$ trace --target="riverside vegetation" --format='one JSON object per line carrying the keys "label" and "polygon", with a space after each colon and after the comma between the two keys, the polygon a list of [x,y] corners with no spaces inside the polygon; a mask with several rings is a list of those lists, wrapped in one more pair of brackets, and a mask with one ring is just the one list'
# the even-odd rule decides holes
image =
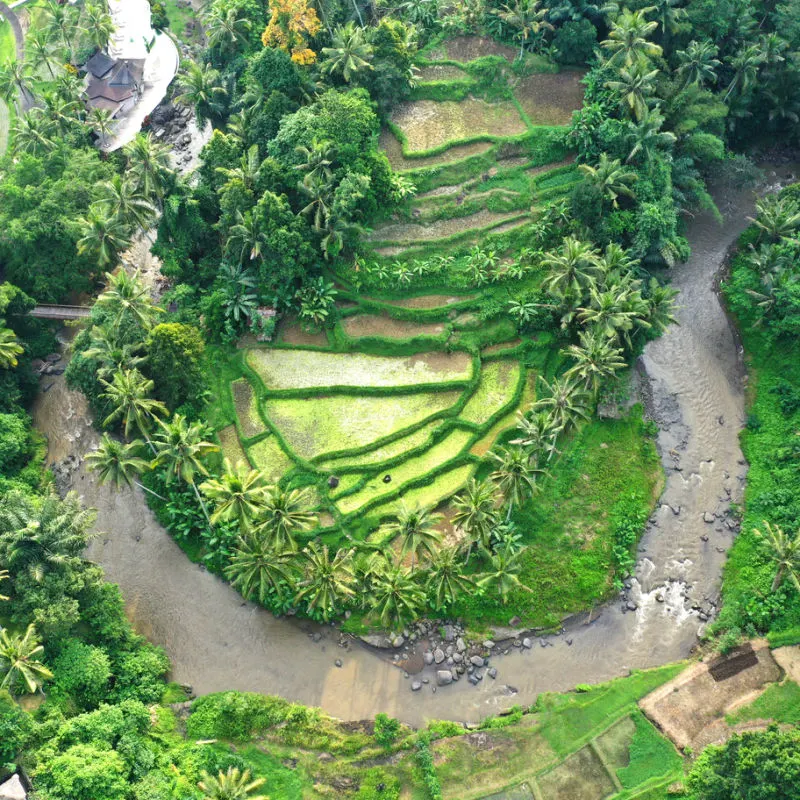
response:
{"label": "riverside vegetation", "polygon": [[[83,114],[74,67],[110,34],[103,4],[45,5],[31,10],[26,64],[0,65],[0,89],[16,113],[0,175],[0,262],[7,282],[0,293],[1,460],[0,561],[8,601],[1,605],[2,758],[27,770],[40,798],[301,797],[481,797],[528,774],[544,796],[565,796],[558,776],[583,758],[584,796],[663,797],[685,765],[633,704],[675,672],[671,666],[574,695],[541,698],[532,712],[483,722],[489,752],[515,753],[493,783],[463,777],[476,742],[450,722],[412,733],[386,717],[355,728],[279,699],[226,693],[196,700],[183,720],[180,688],[164,684],[168,660],[129,628],[119,593],[81,555],[93,521],[75,498],[54,495],[25,409],[36,386],[29,362],[53,349],[52,332],[24,315],[35,303],[104,285],[86,326],[75,339],[67,380],[85,393],[106,436],[89,459],[103,481],[141,484],[158,516],[190,556],[231,581],[246,596],[274,610],[325,620],[346,617],[349,630],[398,629],[420,617],[459,617],[475,631],[517,615],[528,625],[550,625],[609,596],[633,566],[633,554],[661,478],[650,426],[626,400],[628,367],[647,341],[672,323],[669,266],[689,255],[680,215],[714,207],[705,181],[716,174],[744,178],[753,170],[740,152],[764,137],[796,140],[797,10],[794,3],[614,5],[468,0],[369,5],[335,0],[213,0],[201,16],[208,46],[185,65],[172,98],[215,129],[193,181],[172,171],[167,147],[146,131],[121,153],[102,159],[91,141],[109,134],[109,119]],[[744,237],[725,292],[757,367],[753,408],[742,442],[752,465],[743,530],[726,571],[724,608],[716,626],[723,649],[756,632],[784,644],[798,639],[797,454],[796,306],[800,207],[792,189],[761,203],[755,225]],[[796,744],[796,733],[778,729],[703,754],[685,788],[695,798],[750,797],[748,785],[788,798],[798,781],[789,762],[778,776],[739,781],[752,753],[780,753]],[[156,225],[155,251],[172,286],[156,304],[138,277],[115,268],[134,236]],[[25,712],[16,700],[42,688],[47,699]],[[153,9],[162,26],[178,19],[170,3]]]}

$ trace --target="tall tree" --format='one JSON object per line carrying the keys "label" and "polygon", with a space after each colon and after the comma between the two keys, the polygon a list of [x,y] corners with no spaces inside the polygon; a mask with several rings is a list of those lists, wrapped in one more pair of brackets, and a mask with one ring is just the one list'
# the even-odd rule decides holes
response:
{"label": "tall tree", "polygon": [[297,584],[298,590],[295,597],[296,602],[305,602],[309,614],[315,614],[325,621],[329,620],[332,615],[355,597],[356,582],[353,570],[353,550],[338,550],[332,557],[327,545],[314,540],[303,549],[303,577]]}
{"label": "tall tree", "polygon": [[19,343],[13,331],[7,328],[0,327],[0,368],[6,369],[18,366],[18,356],[24,352],[24,348]]}
{"label": "tall tree", "polygon": [[130,487],[137,482],[135,478],[149,469],[149,462],[138,455],[143,445],[142,440],[136,440],[129,442],[122,442],[104,433],[97,449],[87,454],[85,458],[90,470],[97,472],[100,485],[111,482],[119,489],[123,484]]}
{"label": "tall tree", "polygon": [[418,618],[422,611],[425,599],[423,591],[414,578],[413,573],[396,564],[385,562],[384,569],[379,569],[371,581],[369,593],[364,593],[364,603],[367,608],[378,613],[381,624],[386,628],[393,630],[401,630],[404,626]]}
{"label": "tall tree", "polygon": [[625,365],[621,349],[616,347],[605,338],[592,331],[584,331],[579,334],[580,343],[571,345],[563,350],[564,354],[573,359],[575,363],[565,373],[565,377],[575,377],[584,382],[586,388],[591,388],[594,394],[597,393],[602,382],[610,378]]}
{"label": "tall tree", "polygon": [[332,39],[332,46],[322,48],[322,56],[321,67],[324,74],[335,75],[340,75],[347,84],[363,71],[372,69],[370,62],[373,56],[373,49],[366,39],[364,28],[356,26],[353,22],[349,22],[345,25],[338,27],[334,32]]}
{"label": "tall tree", "polygon": [[615,66],[631,68],[663,54],[661,47],[649,41],[648,37],[657,29],[659,23],[647,19],[647,15],[655,11],[654,5],[636,10],[623,8],[612,24],[608,39],[601,42],[602,49],[609,54],[608,63]]}
{"label": "tall tree", "polygon": [[98,208],[90,208],[87,217],[77,219],[82,234],[77,243],[77,249],[80,254],[87,254],[93,257],[101,270],[117,264],[119,253],[130,246],[129,229],[115,216],[102,213]]}
{"label": "tall tree", "polygon": [[147,201],[155,205],[160,203],[165,195],[174,171],[170,165],[170,146],[156,140],[151,132],[144,134],[140,133],[122,149],[127,161],[127,173],[137,191]]}
{"label": "tall tree", "polygon": [[478,583],[480,587],[496,591],[505,605],[508,601],[508,596],[512,589],[519,588],[528,591],[532,591],[523,585],[519,577],[519,573],[522,569],[521,558],[523,551],[513,549],[507,546],[499,547],[495,552],[484,551],[489,561],[489,566],[486,572],[479,578]]}
{"label": "tall tree", "polygon": [[401,558],[407,554],[411,554],[411,570],[413,574],[416,559],[424,552],[430,554],[441,541],[441,536],[435,527],[442,519],[441,514],[434,514],[418,505],[408,507],[405,503],[401,503],[397,509],[395,521],[386,526],[386,531],[399,539]]}
{"label": "tall tree", "polygon": [[286,489],[279,486],[271,486],[266,492],[255,522],[256,530],[261,534],[266,536],[275,547],[294,547],[294,534],[311,529],[316,521],[317,515],[310,510],[311,496],[308,488],[296,489]]}
{"label": "tall tree", "polygon": [[106,288],[99,296],[96,303],[99,307],[109,312],[112,317],[113,325],[118,328],[126,319],[134,322],[141,326],[145,331],[149,331],[154,325],[158,314],[163,313],[162,309],[153,305],[150,299],[148,289],[141,281],[138,272],[132,275],[122,268],[117,273],[105,273]]}
{"label": "tall tree", "polygon": [[218,478],[211,478],[200,485],[200,491],[214,503],[215,510],[211,518],[212,523],[236,520],[242,530],[249,530],[258,514],[262,512],[265,500],[270,488],[264,473],[251,468],[241,460],[234,469],[226,457],[223,464],[223,474]]}
{"label": "tall tree", "polygon": [[454,603],[459,596],[467,595],[474,584],[471,578],[466,575],[458,547],[454,546],[439,547],[430,557],[426,577],[426,588],[432,607],[436,610],[441,611]]}
{"label": "tall tree", "polygon": [[0,670],[5,674],[0,684],[0,688],[7,689],[13,694],[16,687],[21,684],[27,692],[34,693],[39,689],[43,682],[54,677],[49,669],[42,664],[38,657],[43,653],[44,647],[38,642],[34,625],[30,624],[24,635],[14,634],[7,629],[0,630]]}
{"label": "tall tree", "polygon": [[497,15],[503,22],[516,31],[516,37],[520,42],[520,50],[518,58],[522,60],[524,53],[524,48],[531,38],[545,28],[552,30],[553,26],[545,20],[549,9],[541,7],[540,0],[512,0],[512,2],[504,4],[501,9],[491,10],[493,14]]}
{"label": "tall tree", "polygon": [[634,197],[633,185],[637,179],[637,174],[623,167],[619,159],[610,159],[607,153],[602,153],[596,166],[592,166],[588,164],[580,164],[578,168],[585,178],[598,192],[604,201],[610,201],[613,208],[618,208],[618,199],[620,195]]}
{"label": "tall tree", "polygon": [[495,467],[489,478],[495,483],[504,497],[507,508],[506,521],[510,518],[513,508],[520,505],[529,496],[537,491],[536,476],[542,472],[539,468],[532,464],[528,452],[522,448],[513,446],[508,448],[500,448],[496,451],[490,451],[489,456]]}
{"label": "tall tree", "polygon": [[250,531],[239,538],[237,546],[231,558],[231,562],[224,570],[225,575],[246,599],[253,597],[264,606],[268,605],[270,597],[274,595],[278,600],[282,600],[295,582],[295,566],[299,556],[294,547],[274,545],[265,534]]}
{"label": "tall tree", "polygon": [[249,770],[240,771],[239,767],[228,767],[226,772],[219,771],[218,776],[213,776],[204,770],[201,774],[201,779],[198,783],[198,787],[203,793],[203,800],[270,800],[266,795],[253,793],[263,787],[266,782],[264,778],[253,779]]}
{"label": "tall tree", "polygon": [[468,543],[468,555],[476,541],[488,547],[492,530],[499,521],[498,507],[499,499],[497,487],[491,482],[471,479],[464,490],[453,498],[452,504],[454,511],[452,518],[453,525],[464,530]]}
{"label": "tall tree", "polygon": [[110,425],[118,421],[122,422],[125,436],[130,438],[131,431],[135,428],[143,435],[152,448],[153,446],[148,435],[150,424],[161,415],[165,415],[167,410],[165,405],[149,396],[154,387],[154,382],[146,378],[136,369],[128,369],[116,372],[110,382],[102,379],[100,383],[105,389],[101,396],[111,404],[112,411],[103,421],[104,426]]}
{"label": "tall tree", "polygon": [[776,591],[787,577],[798,591],[800,591],[800,535],[791,536],[785,533],[780,526],[772,525],[766,519],[763,524],[765,530],[754,529],[754,533],[759,539],[765,552],[770,560],[774,562],[777,568],[771,588],[772,593]]}

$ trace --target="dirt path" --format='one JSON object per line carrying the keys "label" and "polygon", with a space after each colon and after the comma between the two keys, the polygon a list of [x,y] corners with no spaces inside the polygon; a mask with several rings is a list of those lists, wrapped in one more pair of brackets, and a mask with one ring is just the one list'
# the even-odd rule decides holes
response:
{"label": "dirt path", "polygon": [[[412,695],[409,681],[398,668],[355,642],[349,651],[339,647],[337,629],[305,626],[279,619],[245,601],[223,582],[190,563],[149,512],[140,493],[103,490],[80,467],[67,480],[98,513],[98,527],[110,534],[93,543],[90,553],[120,585],[137,629],[168,650],[176,680],[193,685],[198,694],[232,688],[279,694],[296,701],[320,706],[345,720],[369,717],[382,710],[415,725],[429,718],[474,720],[516,703],[531,703],[540,691],[558,691],[686,657],[695,642],[704,615],[713,613],[720,582],[720,569],[733,536],[724,519],[730,502],[739,500],[746,473],[737,438],[744,419],[743,373],[738,343],[717,299],[714,281],[728,251],[752,211],[753,192],[729,197],[728,220],[723,227],[708,216],[698,217],[688,230],[694,256],[672,272],[679,292],[678,326],[646,348],[641,364],[649,379],[648,403],[660,425],[659,444],[668,473],[663,501],[642,541],[636,573],[625,602],[613,601],[592,615],[592,625],[576,619],[564,635],[535,642],[533,649],[511,648],[512,654],[494,661],[499,675],[474,687],[464,681],[432,693],[432,683]],[[42,394],[35,415],[38,427],[49,436],[54,459],[88,451],[98,438],[89,426],[82,398],[66,391],[60,377],[48,394]]]}

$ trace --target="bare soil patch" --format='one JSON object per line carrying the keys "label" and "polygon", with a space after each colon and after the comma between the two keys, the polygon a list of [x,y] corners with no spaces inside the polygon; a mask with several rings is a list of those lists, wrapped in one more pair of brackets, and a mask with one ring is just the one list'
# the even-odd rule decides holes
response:
{"label": "bare soil patch", "polygon": [[584,73],[577,71],[567,71],[556,74],[537,74],[521,79],[514,89],[514,93],[531,122],[537,125],[568,125],[571,121],[573,111],[581,108],[583,102],[584,88],[580,81]]}
{"label": "bare soil patch", "polygon": [[393,111],[392,120],[403,132],[407,139],[408,149],[413,152],[427,150],[444,145],[448,142],[476,136],[507,136],[525,133],[526,126],[513,103],[506,101],[492,103],[471,97],[458,102],[450,101],[440,102],[425,100],[403,103]]}
{"label": "bare soil patch", "polygon": [[444,333],[445,327],[443,323],[415,323],[377,315],[360,315],[344,318],[341,323],[347,335],[354,338],[370,336],[393,339],[405,339],[420,336],[437,337]]}
{"label": "bare soil patch", "polygon": [[441,64],[433,64],[428,66],[420,67],[417,77],[419,81],[423,82],[438,81],[449,81],[469,78],[468,74],[462,69],[453,65]]}
{"label": "bare soil patch", "polygon": [[512,63],[518,55],[518,49],[500,44],[489,37],[469,36],[458,36],[445,43],[448,59],[465,63],[487,55],[497,55],[505,58]]}
{"label": "bare soil patch", "polygon": [[369,236],[373,241],[388,241],[400,243],[413,242],[425,242],[437,240],[475,229],[480,229],[492,226],[498,226],[519,218],[519,212],[507,213],[498,213],[485,210],[481,210],[475,214],[457,218],[439,220],[425,225],[410,223],[393,223],[376,228]]}
{"label": "bare soil patch", "polygon": [[292,318],[286,318],[279,323],[277,334],[277,340],[282,343],[296,345],[317,346],[324,347],[328,346],[328,338],[324,331],[314,332],[310,332],[304,329],[296,319]]}
{"label": "bare soil patch", "polygon": [[432,294],[415,297],[410,297],[397,300],[395,299],[384,299],[372,297],[366,299],[390,305],[407,308],[430,309],[443,307],[467,300],[472,300],[476,296],[472,295],[455,296],[451,295]]}
{"label": "bare soil patch", "polygon": [[515,348],[522,343],[521,339],[517,338],[512,340],[484,347],[480,352],[484,355],[488,355],[501,352]]}
{"label": "bare soil patch", "polygon": [[[781,670],[774,660],[766,642],[758,641],[752,645],[753,660],[741,652],[735,651],[726,661],[732,665],[729,670],[721,670],[722,662],[716,659],[713,663],[714,672],[718,675],[733,673],[728,677],[716,681],[709,663],[699,663],[687,669],[674,679],[643,699],[639,705],[648,717],[681,749],[707,738],[705,730],[719,721],[745,697],[751,700],[753,692],[759,692],[768,684],[780,678]],[[752,664],[740,669],[745,662]]]}
{"label": "bare soil patch", "polygon": [[384,150],[391,165],[397,171],[409,171],[453,162],[486,152],[493,146],[490,142],[476,142],[454,146],[439,154],[417,158],[406,158],[403,153],[402,146],[392,132],[386,129],[380,133],[379,145]]}
{"label": "bare soil patch", "polygon": [[231,384],[232,393],[243,436],[247,439],[254,437],[265,431],[266,427],[259,415],[257,407],[257,402],[253,388],[246,379],[238,379]]}
{"label": "bare soil patch", "polygon": [[537,779],[542,795],[549,800],[601,800],[614,792],[615,786],[599,758],[590,746],[586,746],[569,757],[555,768]]}
{"label": "bare soil patch", "polygon": [[231,425],[217,432],[217,436],[220,442],[222,453],[234,466],[240,462],[249,463],[244,450],[239,440],[235,426]]}

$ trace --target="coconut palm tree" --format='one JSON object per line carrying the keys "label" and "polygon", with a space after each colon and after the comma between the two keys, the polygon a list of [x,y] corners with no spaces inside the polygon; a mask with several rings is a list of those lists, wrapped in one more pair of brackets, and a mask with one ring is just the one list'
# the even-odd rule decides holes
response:
{"label": "coconut palm tree", "polygon": [[386,629],[401,630],[404,626],[418,618],[424,607],[425,597],[423,590],[414,578],[413,572],[405,569],[399,564],[393,564],[383,559],[382,568],[378,568],[370,580],[369,592],[363,594],[363,602],[365,607],[378,613],[381,624]]}
{"label": "coconut palm tree", "polygon": [[750,218],[760,230],[775,242],[794,235],[800,228],[800,208],[795,200],[781,195],[768,195],[756,201],[756,218]]}
{"label": "coconut palm tree", "polygon": [[328,621],[331,615],[356,596],[356,581],[353,570],[353,550],[338,549],[332,557],[327,546],[314,539],[303,550],[303,577],[297,584],[298,590],[295,597],[296,602],[305,602],[309,614]]}
{"label": "coconut palm tree", "polygon": [[309,507],[311,503],[311,495],[308,487],[297,489],[286,489],[279,486],[271,486],[265,493],[263,501],[259,507],[259,513],[255,520],[255,530],[268,537],[269,541],[276,547],[293,547],[295,534],[311,529],[317,521],[317,516]]}
{"label": "coconut palm tree", "polygon": [[461,559],[458,547],[454,546],[438,548],[430,557],[427,568],[425,587],[431,604],[435,610],[441,610],[453,604],[459,596],[467,595],[474,586],[474,581],[463,572],[464,564]]}
{"label": "coconut palm tree", "polygon": [[424,552],[431,554],[441,541],[441,536],[435,526],[442,520],[442,515],[433,513],[428,509],[421,508],[418,504],[410,508],[402,501],[396,512],[396,518],[394,522],[388,524],[385,529],[394,537],[399,537],[401,558],[410,552],[411,558],[411,572],[413,573],[416,559]]}
{"label": "coconut palm tree", "polygon": [[330,181],[333,175],[331,167],[336,157],[336,149],[334,144],[329,141],[321,141],[314,137],[310,146],[300,145],[295,148],[295,152],[304,158],[303,162],[295,166],[294,169],[304,173],[313,180],[319,179],[324,182]]}
{"label": "coconut palm tree", "polygon": [[268,796],[260,794],[253,794],[265,784],[265,778],[252,779],[250,771],[246,768],[243,772],[237,767],[228,767],[226,772],[219,771],[218,776],[213,776],[204,770],[201,774],[201,779],[198,783],[198,787],[203,793],[203,800],[269,800]]}
{"label": "coconut palm tree", "polygon": [[572,294],[582,298],[586,289],[599,275],[599,271],[597,254],[590,243],[581,241],[572,236],[565,238],[559,251],[544,253],[541,263],[550,270],[542,283],[543,288],[555,296],[565,297]]}
{"label": "coconut palm tree", "polygon": [[105,273],[106,285],[104,292],[100,294],[96,302],[97,306],[109,312],[112,317],[114,327],[118,328],[125,318],[129,318],[146,330],[153,327],[158,314],[163,313],[163,309],[153,305],[150,299],[149,292],[140,279],[138,271],[132,275],[122,268],[116,273]]}
{"label": "coconut palm tree", "polygon": [[156,215],[156,209],[139,191],[132,181],[116,173],[111,179],[100,184],[97,188],[97,198],[94,204],[104,215],[113,217],[129,230],[140,228],[147,229]]}
{"label": "coconut palm tree", "polygon": [[[0,583],[10,578],[8,570],[4,569],[0,569]],[[6,601],[10,599],[9,596],[7,596],[0,594],[0,601]]]}
{"label": "coconut palm tree", "polygon": [[468,540],[467,557],[469,557],[473,543],[477,541],[488,547],[492,530],[499,520],[498,508],[499,494],[496,485],[488,481],[478,481],[471,479],[467,484],[464,491],[455,496],[452,501],[454,512],[451,519],[453,525],[464,530]]}
{"label": "coconut palm tree", "polygon": [[106,389],[100,396],[111,404],[112,412],[102,421],[105,427],[118,421],[122,422],[125,435],[129,439],[134,426],[144,437],[152,449],[153,445],[147,434],[150,424],[160,416],[168,413],[165,404],[148,396],[154,387],[154,382],[146,378],[136,369],[124,369],[115,373],[111,381],[100,379],[100,384]]}
{"label": "coconut palm tree", "polygon": [[46,67],[51,79],[55,80],[55,74],[52,68],[57,61],[51,46],[52,40],[46,29],[35,27],[28,31],[26,39],[26,56],[32,72],[35,72],[43,67]]}
{"label": "coconut palm tree", "polygon": [[653,14],[661,30],[661,41],[664,51],[669,53],[672,36],[686,30],[691,30],[691,24],[687,24],[687,11],[678,4],[684,0],[653,0]]}
{"label": "coconut palm tree", "polygon": [[115,28],[112,18],[108,12],[106,3],[99,4],[95,4],[87,2],[84,8],[85,19],[84,27],[90,41],[97,49],[101,50],[105,49]]}
{"label": "coconut palm tree", "polygon": [[617,95],[620,105],[635,121],[641,121],[648,112],[650,101],[655,91],[655,80],[659,73],[658,69],[648,70],[639,63],[635,63],[631,66],[620,69],[617,79],[606,82],[606,87]]}
{"label": "coconut palm tree", "polygon": [[308,174],[297,186],[301,193],[309,199],[307,205],[301,209],[300,214],[309,216],[315,230],[320,231],[324,230],[331,213],[330,207],[332,202],[332,187],[330,183],[320,178],[311,178]]}
{"label": "coconut palm tree", "polygon": [[54,125],[44,114],[41,108],[36,107],[23,115],[16,118],[12,124],[13,140],[12,138],[13,153],[18,154],[25,153],[37,156],[44,155],[51,152],[56,146]]}
{"label": "coconut palm tree", "polygon": [[662,48],[647,39],[656,29],[659,23],[647,19],[647,15],[655,11],[655,6],[649,6],[635,11],[624,8],[614,21],[608,38],[600,43],[603,50],[609,54],[608,63],[620,67],[632,67],[647,61],[651,58],[659,57],[662,53]]}
{"label": "coconut palm tree", "polygon": [[253,144],[241,157],[237,165],[233,168],[217,167],[214,171],[222,176],[227,180],[219,189],[222,198],[232,190],[236,189],[252,192],[258,179],[262,161],[259,154],[259,148],[257,144]]}
{"label": "coconut palm tree", "polygon": [[127,173],[135,188],[148,202],[155,204],[160,203],[166,193],[171,177],[175,174],[170,165],[170,147],[164,143],[158,142],[149,131],[147,134],[140,133],[122,149],[127,159]]}
{"label": "coconut palm tree", "polygon": [[79,31],[76,17],[79,12],[74,6],[59,3],[55,0],[47,0],[44,6],[46,25],[45,29],[51,37],[51,40],[60,39],[63,46],[63,61],[72,62],[72,39]]}
{"label": "coconut palm tree", "polygon": [[518,550],[508,547],[500,547],[494,553],[484,549],[485,555],[489,561],[489,568],[478,580],[478,586],[497,592],[505,605],[508,600],[508,596],[512,589],[517,588],[530,592],[531,590],[522,584],[519,577],[519,573],[522,569],[521,556],[525,550]]}
{"label": "coconut palm tree", "polygon": [[697,41],[692,39],[685,50],[677,51],[676,55],[679,63],[677,74],[684,79],[684,88],[694,84],[702,87],[708,84],[715,84],[718,78],[717,71],[722,64],[716,57],[720,49],[710,40]]}
{"label": "coconut palm tree", "polygon": [[239,538],[237,546],[231,558],[230,564],[224,568],[224,574],[245,598],[255,598],[261,605],[268,605],[271,596],[283,599],[295,581],[295,568],[298,557],[295,546],[275,546],[267,536],[250,531]]}
{"label": "coconut palm tree", "polygon": [[549,8],[542,8],[539,0],[513,0],[512,2],[504,4],[501,9],[497,9],[490,11],[499,17],[502,21],[515,30],[520,41],[520,50],[518,58],[523,59],[524,49],[532,35],[536,35],[544,28],[553,29],[552,25],[545,19]]}
{"label": "coconut palm tree", "polygon": [[114,216],[102,213],[99,209],[90,207],[87,217],[77,219],[82,233],[77,243],[77,249],[80,254],[85,254],[94,258],[99,268],[103,269],[116,264],[120,252],[128,248],[131,243],[129,231],[123,223]]}
{"label": "coconut palm tree", "polygon": [[555,444],[558,436],[562,430],[549,410],[545,410],[532,406],[528,412],[524,413],[518,412],[517,428],[520,433],[519,437],[511,440],[509,444],[523,446],[534,463],[541,463],[541,458],[546,452],[548,462],[555,449]]}
{"label": "coconut palm tree", "polygon": [[760,68],[765,60],[765,55],[759,43],[744,46],[732,57],[730,64],[734,72],[723,99],[726,103],[730,97],[735,91],[739,96],[746,95],[755,84]]}
{"label": "coconut palm tree", "polygon": [[235,223],[230,227],[225,247],[226,253],[231,259],[235,257],[238,265],[243,264],[246,260],[253,261],[263,259],[267,242],[267,232],[262,226],[262,217],[247,211],[244,215],[238,209],[235,213]]}
{"label": "coconut palm tree", "polygon": [[581,323],[616,345],[620,344],[621,340],[626,337],[633,328],[638,316],[637,312],[631,309],[629,293],[623,286],[614,286],[602,291],[595,287],[589,288],[589,296],[587,305],[578,309],[578,316]]}
{"label": "coconut palm tree", "polygon": [[0,684],[0,688],[9,690],[13,694],[16,687],[21,684],[27,692],[34,693],[40,688],[44,681],[51,679],[54,675],[41,662],[37,657],[43,653],[44,648],[38,641],[34,625],[30,623],[24,635],[13,634],[7,629],[0,630],[0,671],[4,676]]}
{"label": "coconut palm tree", "polygon": [[203,16],[203,28],[209,49],[217,49],[224,57],[239,51],[247,42],[252,26],[251,21],[242,16],[241,8],[233,6],[223,10],[215,6],[210,13]]}
{"label": "coconut palm tree", "polygon": [[93,108],[88,112],[86,124],[97,135],[101,147],[105,147],[114,127],[114,121],[112,113],[106,109],[98,108]]}
{"label": "coconut palm tree", "polygon": [[[7,328],[0,327],[0,368],[6,369],[18,366],[18,356],[24,352],[24,348],[19,343],[13,331]],[[1,326],[3,321],[0,321]]]}
{"label": "coconut palm tree", "polygon": [[632,186],[637,178],[636,173],[625,169],[619,159],[609,159],[608,153],[602,153],[596,166],[592,166],[588,164],[580,164],[579,169],[589,184],[595,187],[604,202],[609,200],[614,208],[618,208],[618,199],[620,195],[634,197]]}
{"label": "coconut palm tree", "polygon": [[43,93],[41,100],[43,114],[50,122],[54,133],[58,138],[62,137],[75,128],[79,121],[82,108],[76,100],[67,100],[57,93],[52,91]]}
{"label": "coconut palm tree", "polygon": [[37,499],[16,491],[9,491],[0,502],[0,560],[16,577],[24,572],[36,583],[42,582],[48,574],[61,572],[70,568],[76,568],[82,563],[84,550],[88,542],[97,533],[89,533],[95,518],[94,512],[83,508],[76,494],[71,492],[62,500],[53,492]]}
{"label": "coconut palm tree", "polygon": [[763,523],[764,530],[753,529],[753,533],[759,538],[763,549],[771,561],[778,567],[771,586],[771,591],[775,592],[787,577],[795,588],[800,592],[800,535],[791,536],[785,533],[781,527],[770,524],[766,519]]}
{"label": "coconut palm tree", "polygon": [[205,425],[200,422],[189,423],[184,415],[176,413],[170,421],[157,420],[159,427],[153,437],[156,455],[154,465],[164,469],[166,483],[177,480],[190,485],[210,527],[211,521],[204,502],[197,488],[196,475],[206,476],[208,472],[201,460],[210,453],[219,451],[219,446],[205,439],[206,433]]}
{"label": "coconut palm tree", "polygon": [[12,61],[0,65],[0,95],[8,104],[15,103],[17,110],[21,116],[32,103],[34,98],[32,84],[30,66],[24,62]]}
{"label": "coconut palm tree", "polygon": [[620,348],[616,347],[607,339],[592,331],[584,331],[579,334],[580,343],[576,345],[570,345],[561,352],[576,361],[566,372],[565,377],[574,377],[584,382],[587,389],[591,387],[593,394],[597,394],[600,384],[626,365]]}
{"label": "coconut palm tree", "polygon": [[675,300],[679,291],[669,286],[662,286],[655,277],[650,279],[648,294],[646,299],[647,309],[647,319],[648,327],[659,333],[663,333],[671,324],[679,324],[674,314]]}
{"label": "coconut palm tree", "polygon": [[114,330],[109,330],[95,325],[90,331],[90,347],[83,352],[84,357],[98,362],[96,373],[99,378],[108,378],[118,371],[126,369],[138,369],[148,358],[136,354],[144,347],[141,343],[119,345]]}
{"label": "coconut palm tree", "polygon": [[676,141],[676,136],[672,132],[662,130],[665,119],[658,109],[653,109],[645,112],[640,120],[636,123],[631,123],[630,132],[628,138],[631,148],[629,155],[626,159],[626,163],[640,161],[647,165],[651,164],[653,159],[657,153],[668,151]]}
{"label": "coconut palm tree", "polygon": [[495,468],[489,476],[504,497],[507,507],[506,522],[510,518],[513,508],[519,505],[529,496],[537,491],[536,476],[542,473],[541,469],[531,464],[530,456],[523,448],[516,446],[506,448],[500,448],[496,451],[490,451],[489,458],[494,464]]}
{"label": "coconut palm tree", "polygon": [[179,75],[176,84],[179,93],[175,99],[177,103],[194,108],[198,126],[202,129],[208,121],[220,123],[223,117],[225,108],[225,99],[229,93],[221,83],[220,75],[218,71],[208,64],[201,65],[194,61],[190,61],[186,71]]}
{"label": "coconut palm tree", "polygon": [[532,405],[533,412],[546,411],[550,416],[553,429],[559,432],[567,429],[581,421],[589,421],[591,399],[589,393],[578,383],[567,378],[555,378],[549,384],[546,379],[540,376],[539,381],[545,390]]}
{"label": "coconut palm tree", "polygon": [[346,83],[363,71],[372,69],[370,62],[373,56],[373,49],[366,39],[364,28],[356,26],[352,21],[335,29],[332,39],[332,46],[321,48],[322,57],[321,66],[323,74],[336,75],[341,75]]}
{"label": "coconut palm tree", "polygon": [[108,433],[104,433],[97,449],[87,454],[85,458],[90,470],[98,473],[98,481],[102,485],[110,481],[119,489],[123,484],[131,487],[134,483],[141,485],[134,478],[148,470],[151,463],[137,455],[141,450],[143,442],[137,439],[130,442],[122,442],[111,437]]}
{"label": "coconut palm tree", "polygon": [[236,520],[242,530],[250,529],[255,518],[262,512],[265,498],[271,488],[263,472],[251,469],[249,465],[240,460],[235,469],[226,457],[223,462],[223,474],[218,478],[211,478],[200,485],[200,491],[216,506],[211,518],[212,523]]}

